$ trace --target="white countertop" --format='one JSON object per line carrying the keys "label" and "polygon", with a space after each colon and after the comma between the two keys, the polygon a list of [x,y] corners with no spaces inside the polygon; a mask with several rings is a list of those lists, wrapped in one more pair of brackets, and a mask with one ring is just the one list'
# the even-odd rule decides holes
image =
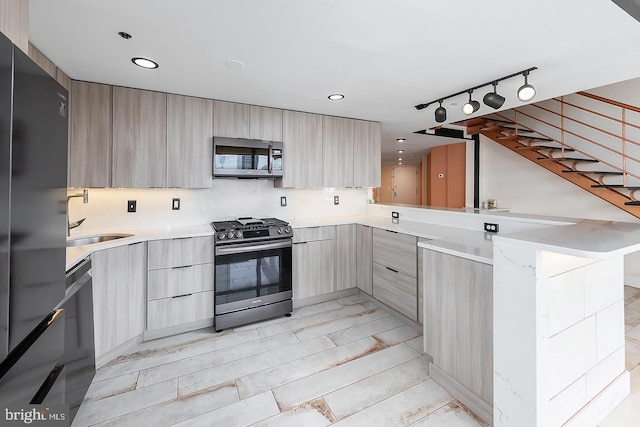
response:
{"label": "white countertop", "polygon": [[[147,241],[166,239],[196,237],[213,235],[213,231],[209,223],[205,225],[185,226],[158,228],[151,228],[131,230],[114,230],[114,232],[121,233],[132,234],[132,236],[94,244],[66,248],[66,269],[67,271],[79,262],[91,255],[94,251]],[[95,233],[85,234],[88,235],[110,234],[109,230],[102,230]],[[83,236],[81,235],[73,235],[72,238]]]}
{"label": "white countertop", "polygon": [[496,236],[495,241],[559,253],[569,255],[593,259],[605,259],[627,254],[640,250],[640,224],[623,222],[588,220],[582,220],[575,224]]}
{"label": "white countertop", "polygon": [[[293,229],[309,227],[348,224],[359,224],[412,235],[419,238],[418,247],[434,250],[488,264],[493,264],[493,241],[523,246],[586,258],[603,259],[626,254],[640,250],[640,224],[619,222],[588,220],[577,220],[575,224],[551,225],[527,231],[504,234],[492,234],[479,230],[474,230],[400,218],[396,221],[390,218],[377,215],[358,215],[354,216],[342,216],[288,219]],[[67,248],[67,270],[95,251],[144,241],[205,236],[214,235],[210,224],[199,225],[131,230],[113,230],[114,232],[133,234],[133,236],[101,243]],[[110,230],[101,230],[93,234],[106,234]],[[509,218],[521,218],[517,215],[509,213]],[[531,216],[523,215],[529,221],[535,221]]]}
{"label": "white countertop", "polygon": [[492,242],[485,232],[446,226],[423,222],[400,219],[395,223],[391,218],[370,215],[355,216],[295,219],[290,221],[293,228],[299,228],[328,225],[350,224],[354,223],[412,235],[422,239],[417,245],[420,247],[470,259],[487,264],[492,264]]}

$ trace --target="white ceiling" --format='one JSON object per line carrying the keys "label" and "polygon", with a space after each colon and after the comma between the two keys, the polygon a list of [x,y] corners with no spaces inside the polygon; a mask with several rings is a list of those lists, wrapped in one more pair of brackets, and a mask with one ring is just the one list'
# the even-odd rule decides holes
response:
{"label": "white ceiling", "polygon": [[[383,160],[393,161],[400,146],[394,139],[407,138],[403,148],[417,159],[432,146],[453,142],[448,139],[412,134],[417,130],[434,127],[434,105],[419,112],[413,107],[533,66],[539,67],[529,77],[537,92],[536,101],[638,77],[640,73],[640,24],[609,0],[451,0],[445,1],[409,0],[91,0],[30,0],[30,41],[72,78],[83,80],[382,122]],[[507,98],[503,110],[519,105],[515,92],[524,79],[517,77],[499,84],[498,92]],[[450,122],[465,118],[459,110],[467,97],[462,95],[445,101]],[[129,60],[136,55],[155,59],[161,66],[153,71],[137,68]],[[241,60],[246,66],[240,71],[225,66],[227,60]],[[346,95],[343,101],[328,101],[327,95],[338,92]],[[117,36],[120,30],[134,35],[129,41]],[[480,100],[490,87],[474,92],[474,98]],[[483,105],[475,116],[494,111]]]}

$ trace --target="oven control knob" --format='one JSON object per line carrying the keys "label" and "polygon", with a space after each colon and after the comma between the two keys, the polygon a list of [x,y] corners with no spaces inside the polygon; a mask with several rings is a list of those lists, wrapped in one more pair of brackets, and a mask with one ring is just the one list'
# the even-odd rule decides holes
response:
{"label": "oven control knob", "polygon": [[277,230],[278,235],[279,234],[282,234],[284,232],[284,228],[283,227],[279,227]]}
{"label": "oven control knob", "polygon": [[286,226],[285,229],[285,233],[287,234],[291,234],[292,230],[290,226]]}
{"label": "oven control knob", "polygon": [[226,238],[226,234],[224,233],[219,233],[218,236],[217,236],[219,240],[224,240]]}
{"label": "oven control knob", "polygon": [[235,232],[233,231],[229,231],[227,232],[227,236],[230,240],[231,239],[235,236]]}
{"label": "oven control knob", "polygon": [[244,235],[243,234],[241,230],[239,230],[235,232],[235,237],[240,238]]}

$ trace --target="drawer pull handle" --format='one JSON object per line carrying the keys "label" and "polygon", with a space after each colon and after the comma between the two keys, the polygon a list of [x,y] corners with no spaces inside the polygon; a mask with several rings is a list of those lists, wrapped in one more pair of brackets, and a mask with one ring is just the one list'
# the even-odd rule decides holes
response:
{"label": "drawer pull handle", "polygon": [[309,243],[305,241],[303,242],[295,242],[292,244],[305,244]]}
{"label": "drawer pull handle", "polygon": [[398,270],[393,269],[389,267],[384,267],[387,269],[395,273],[398,273]]}
{"label": "drawer pull handle", "polygon": [[171,297],[175,299],[176,298],[180,298],[188,296],[191,296],[192,294],[193,293],[189,293],[187,294],[175,296]]}
{"label": "drawer pull handle", "polygon": [[193,267],[193,265],[184,265],[186,266],[181,266],[173,267],[173,269],[177,269],[188,268]]}

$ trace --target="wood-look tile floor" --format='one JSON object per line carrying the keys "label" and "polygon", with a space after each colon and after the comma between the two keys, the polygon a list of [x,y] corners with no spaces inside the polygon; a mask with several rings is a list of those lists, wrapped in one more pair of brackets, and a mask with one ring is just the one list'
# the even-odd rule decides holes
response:
{"label": "wood-look tile floor", "polygon": [[126,354],[99,369],[73,424],[77,426],[240,426],[408,426],[476,427],[488,425],[464,407],[429,377],[427,359],[422,350],[422,333],[361,294],[297,309],[290,318],[283,317],[218,333],[207,329],[142,343]]}
{"label": "wood-look tile floor", "polygon": [[[207,329],[143,343],[99,370],[72,426],[234,426],[396,426],[475,427],[487,425],[429,378],[426,358],[423,353],[421,332],[361,294],[294,310],[293,315],[217,333]],[[631,374],[631,394],[601,423],[601,427],[636,427],[640,416],[640,289],[625,287],[626,361]]]}

